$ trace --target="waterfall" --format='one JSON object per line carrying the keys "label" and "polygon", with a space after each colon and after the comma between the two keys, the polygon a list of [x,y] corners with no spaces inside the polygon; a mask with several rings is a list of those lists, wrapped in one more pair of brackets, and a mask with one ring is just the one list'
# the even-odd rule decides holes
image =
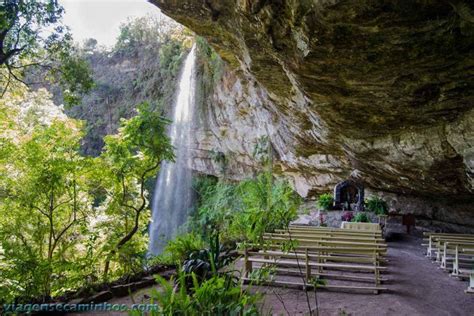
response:
{"label": "waterfall", "polygon": [[186,59],[179,78],[179,84],[176,101],[173,112],[173,120],[170,127],[170,139],[172,144],[175,149],[175,162],[163,162],[157,179],[152,202],[152,222],[150,225],[150,239],[149,250],[150,254],[155,255],[160,254],[168,241],[177,235],[179,227],[185,223],[193,206],[192,173],[188,166],[189,151],[189,147],[191,136],[191,127],[193,114],[195,86],[195,76],[194,72],[195,62],[195,46],[194,44]]}

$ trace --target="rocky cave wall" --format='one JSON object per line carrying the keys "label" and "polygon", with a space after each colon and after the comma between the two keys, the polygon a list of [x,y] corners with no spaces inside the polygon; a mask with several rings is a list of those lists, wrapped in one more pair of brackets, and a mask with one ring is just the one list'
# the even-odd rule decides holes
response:
{"label": "rocky cave wall", "polygon": [[[277,173],[290,179],[301,196],[308,197],[323,192],[330,192],[336,183],[347,178],[354,178],[364,182],[369,191],[386,196],[392,209],[402,212],[414,212],[421,225],[449,230],[472,231],[474,227],[474,8],[463,2],[427,1],[282,1],[153,0],[165,13],[206,38],[227,63],[229,68],[215,87],[209,99],[202,104],[200,122],[197,126],[193,165],[197,171],[239,179],[252,175],[260,167],[252,154],[261,136],[268,136],[275,152]],[[224,169],[220,158],[225,157],[226,165]]]}

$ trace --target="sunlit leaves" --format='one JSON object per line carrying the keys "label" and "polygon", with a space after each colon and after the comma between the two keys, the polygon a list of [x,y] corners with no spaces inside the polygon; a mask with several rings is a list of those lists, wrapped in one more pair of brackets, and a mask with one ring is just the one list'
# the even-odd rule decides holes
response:
{"label": "sunlit leaves", "polygon": [[[54,105],[44,91],[10,96],[0,102],[0,123],[4,128],[0,134],[0,277],[8,282],[0,282],[0,298],[5,299],[20,297],[24,300],[51,295],[61,295],[64,291],[100,281],[103,273],[104,261],[113,259],[110,274],[114,277],[142,269],[147,242],[146,226],[149,220],[149,212],[141,212],[147,209],[147,193],[144,186],[145,181],[156,174],[162,159],[173,159],[172,149],[166,134],[167,121],[144,104],[140,106],[136,117],[123,121],[119,134],[107,137],[105,149],[101,156],[94,158],[81,155],[80,150],[83,133],[81,122],[66,117],[60,108]],[[111,251],[115,256],[109,258]]]}

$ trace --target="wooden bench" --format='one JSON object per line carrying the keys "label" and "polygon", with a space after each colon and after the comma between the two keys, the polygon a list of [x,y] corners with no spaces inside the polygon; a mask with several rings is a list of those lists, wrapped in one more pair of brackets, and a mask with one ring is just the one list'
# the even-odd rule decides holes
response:
{"label": "wooden bench", "polygon": [[[328,247],[313,247],[304,248],[304,253],[295,251],[289,252],[266,250],[261,250],[253,251],[246,248],[243,253],[244,254],[245,278],[249,279],[250,275],[255,268],[253,263],[274,267],[276,272],[280,274],[295,275],[301,275],[303,271],[305,283],[298,283],[302,286],[311,284],[310,280],[314,276],[318,276],[328,278],[333,278],[358,282],[365,282],[370,281],[374,282],[374,286],[339,286],[339,288],[364,290],[376,292],[387,289],[379,286],[382,282],[387,280],[380,277],[380,273],[388,268],[381,266],[377,256],[372,253],[361,254],[358,248],[345,248],[343,254],[339,253],[340,249],[332,249]],[[341,274],[331,274],[324,271],[331,269],[363,272],[373,274],[373,277],[354,276]],[[338,288],[338,286],[333,285],[328,287],[320,286],[323,288]],[[267,282],[270,283],[283,285],[280,281]],[[290,268],[298,267],[298,271]],[[315,253],[316,250],[321,251],[321,253]]]}
{"label": "wooden bench", "polygon": [[431,258],[433,257],[433,253],[434,251],[438,252],[436,259],[439,263],[441,259],[441,258],[439,250],[440,250],[440,244],[441,246],[443,241],[474,241],[474,235],[469,235],[455,234],[457,235],[449,234],[430,234],[428,237],[427,251],[426,256]]}
{"label": "wooden bench", "polygon": [[[381,282],[387,281],[379,275],[388,270],[383,264],[387,262],[385,258],[387,247],[380,232],[362,231],[334,228],[303,228],[291,226],[285,230],[277,230],[273,233],[264,234],[262,245],[246,244],[243,253],[244,258],[245,278],[249,282],[252,271],[270,266],[278,274],[302,276],[304,283],[298,283],[272,280],[269,284],[287,284],[306,287],[313,286],[335,289],[349,289],[368,290],[376,293],[387,288],[380,287]],[[311,285],[311,281],[314,276],[354,282],[373,282],[375,286],[341,285],[332,284],[328,286]],[[327,271],[347,271],[344,273],[333,273]],[[369,272],[369,276],[359,275]],[[289,250],[282,251],[283,248],[290,248]]]}
{"label": "wooden bench", "polygon": [[[387,291],[388,289],[384,287],[376,286],[372,287],[364,286],[355,286],[335,285],[331,285],[317,284],[316,283],[316,288],[319,288],[331,290],[364,290],[374,292],[372,293],[377,294],[381,291]],[[297,282],[285,281],[271,280],[273,281],[264,281],[260,284],[270,286],[276,286],[288,288],[293,288],[306,290],[313,289],[315,285],[310,283]],[[244,276],[243,280],[245,284],[252,283],[253,279],[245,278]]]}
{"label": "wooden bench", "polygon": [[329,230],[323,230],[294,228],[290,228],[286,230],[279,229],[275,230],[275,233],[284,233],[284,232],[308,234],[323,234],[332,235],[353,236],[368,237],[372,237],[383,238],[381,232],[361,231],[349,230],[345,229]]}
{"label": "wooden bench", "polygon": [[[441,255],[441,262],[440,266],[441,268],[449,270],[449,263],[453,264],[452,265],[452,271],[453,275],[457,275],[459,272],[459,267],[461,262],[466,263],[473,263],[474,261],[471,259],[460,258],[460,255],[469,255],[463,251],[461,247],[467,247],[471,246],[474,247],[474,239],[472,242],[468,242],[455,240],[456,241],[450,240],[443,240],[439,241],[439,245],[443,248],[437,252]],[[454,257],[449,257],[450,253]]]}
{"label": "wooden bench", "polygon": [[366,232],[354,232],[345,230],[343,231],[327,231],[311,230],[291,229],[287,230],[277,229],[274,233],[297,234],[313,235],[336,236],[354,237],[367,238],[378,238],[383,239],[381,234],[372,232],[364,233]]}
{"label": "wooden bench", "polygon": [[[472,268],[468,271],[461,271],[469,275],[469,284],[467,290],[465,290],[465,293],[472,294],[474,294],[474,267],[470,267]],[[467,254],[474,255],[474,247],[470,248],[463,248],[462,251]]]}
{"label": "wooden bench", "polygon": [[436,246],[435,245],[437,240],[445,240],[449,239],[456,240],[474,240],[474,235],[470,234],[459,234],[439,233],[435,233],[425,232],[423,233],[427,238],[423,240],[429,241],[427,242],[429,243],[424,246],[427,246],[427,251],[426,256],[431,258],[432,257],[432,253],[436,250]]}
{"label": "wooden bench", "polygon": [[366,235],[373,234],[379,235],[383,234],[381,229],[377,230],[357,230],[341,228],[325,227],[310,226],[306,226],[290,225],[287,230],[294,230],[315,231],[336,232],[342,232],[356,234],[368,234]]}
{"label": "wooden bench", "polygon": [[[340,246],[356,248],[362,247],[363,248],[369,248],[375,251],[380,251],[386,252],[387,246],[388,245],[375,242],[376,241],[370,242],[346,241],[333,240],[329,239],[312,239],[296,238],[292,238],[291,240],[303,246]],[[285,237],[272,237],[264,236],[264,241],[271,243],[283,244],[289,241],[289,239]]]}
{"label": "wooden bench", "polygon": [[290,239],[296,238],[320,240],[323,239],[329,240],[348,241],[373,242],[378,243],[383,243],[386,241],[382,238],[377,237],[361,236],[351,236],[343,235],[321,234],[300,233],[298,232],[280,232],[276,233],[268,233],[263,236],[272,237],[279,237],[292,238]]}
{"label": "wooden bench", "polygon": [[[456,277],[463,278],[469,278],[471,273],[474,269],[474,245],[456,245],[454,259],[452,265],[453,265],[451,275]],[[470,256],[469,260],[464,259],[464,262],[460,257],[460,255]],[[461,262],[465,263],[463,267],[461,267]]]}
{"label": "wooden bench", "polygon": [[380,224],[376,223],[372,223],[354,222],[348,222],[344,221],[340,224],[342,229],[347,229],[359,231],[370,231],[381,232],[381,229]]}
{"label": "wooden bench", "polygon": [[[433,259],[433,251],[435,254],[434,260],[441,265],[439,266],[447,271],[451,271],[451,275],[461,278],[465,277],[469,277],[469,286],[465,293],[474,293],[474,268],[472,268],[474,261],[474,235],[472,234],[435,233],[424,232],[425,239],[423,239],[429,243],[423,245],[427,247],[426,256]],[[462,268],[462,265],[470,267],[470,269],[466,269]]]}

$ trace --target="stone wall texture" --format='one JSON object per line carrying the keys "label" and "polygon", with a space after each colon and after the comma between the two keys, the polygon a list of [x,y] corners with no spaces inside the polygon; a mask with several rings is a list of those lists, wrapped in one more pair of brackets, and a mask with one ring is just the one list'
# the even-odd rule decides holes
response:
{"label": "stone wall texture", "polygon": [[195,135],[193,168],[200,172],[240,179],[253,175],[260,167],[254,156],[255,147],[263,137],[269,137],[274,153],[276,173],[289,179],[301,196],[310,197],[323,192],[331,192],[334,185],[343,179],[353,178],[363,182],[370,192],[386,197],[392,210],[416,214],[418,222],[437,229],[468,231],[474,229],[474,5],[467,1],[394,1],[284,0],[152,0],[163,12],[205,38],[227,63],[227,69],[208,98],[203,98]]}

